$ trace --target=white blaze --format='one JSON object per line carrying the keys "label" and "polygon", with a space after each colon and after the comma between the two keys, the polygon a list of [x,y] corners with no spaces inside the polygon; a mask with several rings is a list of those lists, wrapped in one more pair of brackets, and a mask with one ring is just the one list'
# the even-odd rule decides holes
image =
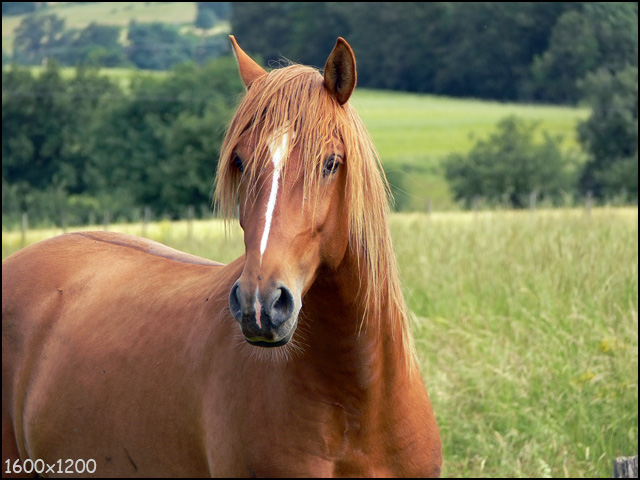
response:
{"label": "white blaze", "polygon": [[279,187],[279,181],[282,164],[288,148],[289,137],[289,133],[281,133],[280,129],[273,134],[269,143],[269,149],[272,155],[273,171],[271,189],[265,215],[265,225],[260,245],[260,249],[261,261],[267,245],[271,225]]}

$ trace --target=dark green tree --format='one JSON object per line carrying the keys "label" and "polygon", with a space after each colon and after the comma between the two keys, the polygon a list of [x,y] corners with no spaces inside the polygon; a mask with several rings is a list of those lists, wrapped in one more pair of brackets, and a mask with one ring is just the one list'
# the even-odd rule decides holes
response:
{"label": "dark green tree", "polygon": [[129,26],[128,37],[127,57],[137,68],[153,70],[166,70],[194,58],[195,50],[195,41],[190,38],[181,36],[178,31],[171,27],[162,23],[140,24],[132,21]]}
{"label": "dark green tree", "polygon": [[16,66],[3,72],[2,139],[3,216],[19,214],[28,210],[33,221],[43,217],[57,218],[69,194],[82,194],[86,192],[86,166],[89,155],[88,146],[90,126],[96,121],[101,102],[106,96],[113,96],[117,89],[109,80],[90,71],[80,70],[73,79],[66,80],[60,74],[55,62],[50,62],[46,70],[37,76],[22,68]]}
{"label": "dark green tree", "polygon": [[583,97],[578,82],[591,72],[601,69],[616,71],[628,65],[637,66],[638,52],[638,8],[636,2],[594,2],[576,4],[577,8],[569,10],[562,14],[551,31],[548,48],[534,59],[531,68],[531,82],[523,82],[521,87],[524,96],[540,100],[565,103],[575,103]]}
{"label": "dark green tree", "polygon": [[204,11],[208,11],[212,12],[217,20],[224,21],[228,20],[230,13],[231,6],[231,2],[197,2],[198,15]]}
{"label": "dark green tree", "polygon": [[212,10],[204,9],[199,9],[196,18],[195,22],[195,26],[201,29],[208,29],[212,28],[215,24],[217,19],[214,12]]}
{"label": "dark green tree", "polygon": [[36,2],[2,2],[2,15],[4,16],[19,15],[34,12],[36,9]]}
{"label": "dark green tree", "polygon": [[581,175],[580,186],[583,193],[590,191],[598,198],[605,198],[625,193],[637,202],[638,190],[638,68],[631,66],[615,73],[602,69],[588,76],[581,84],[587,100],[592,109],[591,117],[578,126],[579,140],[590,156]]}
{"label": "dark green tree", "polygon": [[102,192],[103,201],[110,201],[115,205],[124,201],[130,209],[131,205],[151,207],[155,213],[176,216],[182,215],[189,205],[205,206],[210,204],[210,195],[222,138],[236,101],[243,88],[237,74],[234,58],[226,57],[199,67],[193,64],[186,64],[177,68],[166,77],[142,76],[132,82],[130,96],[111,103],[105,110],[101,122],[92,136],[92,154],[88,168],[91,179],[92,190]]}
{"label": "dark green tree", "polygon": [[102,25],[92,23],[76,34],[61,58],[64,58],[63,63],[69,65],[74,65],[83,64],[96,66],[113,67],[120,67],[128,65],[123,46],[119,40],[121,30],[118,26]]}
{"label": "dark green tree", "polygon": [[563,193],[571,193],[575,187],[575,168],[571,158],[564,154],[559,147],[559,139],[551,137],[544,132],[542,144],[534,141],[535,131],[537,126],[535,122],[527,122],[512,115],[500,121],[496,132],[484,140],[479,140],[467,155],[455,154],[448,157],[445,164],[446,177],[457,200],[462,201],[468,208],[478,197],[491,204],[505,204],[517,208],[525,207],[528,203],[531,194],[535,193],[538,199],[554,201],[561,200]]}
{"label": "dark green tree", "polygon": [[291,38],[293,29],[292,10],[296,8],[292,2],[232,2],[230,18],[233,33],[239,43],[246,52],[251,55],[259,54],[264,60],[266,64],[281,59],[283,55],[289,55],[288,50],[291,45]]}
{"label": "dark green tree", "polygon": [[54,14],[44,15],[37,15],[33,14],[24,18],[15,31],[14,48],[14,59],[17,63],[29,65],[37,65],[42,63],[47,59],[58,54],[65,45],[66,38],[63,34],[64,30],[64,19],[60,18]]}

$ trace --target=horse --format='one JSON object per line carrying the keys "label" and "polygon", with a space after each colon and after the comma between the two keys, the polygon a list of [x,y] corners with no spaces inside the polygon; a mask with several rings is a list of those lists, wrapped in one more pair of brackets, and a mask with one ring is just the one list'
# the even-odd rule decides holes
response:
{"label": "horse", "polygon": [[3,474],[123,477],[257,477],[440,476],[442,457],[440,437],[430,401],[417,365],[388,225],[388,188],[375,147],[349,100],[357,82],[355,58],[349,43],[339,37],[322,71],[295,63],[266,72],[230,37],[245,90],[221,147],[214,197],[216,208],[230,220],[237,218],[244,232],[245,255],[226,265],[190,255],[141,238],[109,232],[69,233],[23,248],[2,263],[2,440]]}

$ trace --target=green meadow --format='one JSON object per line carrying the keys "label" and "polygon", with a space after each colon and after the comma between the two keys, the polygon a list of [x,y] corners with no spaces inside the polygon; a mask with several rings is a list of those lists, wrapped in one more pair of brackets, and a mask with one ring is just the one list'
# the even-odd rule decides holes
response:
{"label": "green meadow", "polygon": [[[440,428],[444,452],[444,477],[611,477],[613,458],[638,454],[638,208],[599,208],[587,214],[583,209],[519,211],[416,213],[393,214],[391,224],[403,287],[410,309],[418,359]],[[226,232],[222,220],[212,219],[193,222],[163,222],[148,224],[110,225],[110,230],[146,236],[189,253],[227,262],[243,254],[242,231],[233,223]],[[23,241],[20,232],[2,232],[2,258],[19,249]],[[27,232],[26,244],[58,234],[61,230],[36,230]]]}
{"label": "green meadow", "polygon": [[[177,25],[192,25],[196,16],[196,2],[59,2],[47,6],[46,13],[56,15],[64,20],[67,29],[84,29],[92,22],[105,25],[126,26],[133,20],[139,23],[159,22]],[[15,31],[26,15],[19,15],[15,16],[2,16],[2,43],[5,50],[12,50]]]}
{"label": "green meadow", "polygon": [[400,178],[402,189],[408,193],[410,200],[405,209],[423,211],[428,201],[436,211],[456,208],[444,176],[442,161],[448,154],[468,152],[477,140],[487,138],[495,129],[499,121],[507,116],[514,115],[529,121],[538,122],[537,133],[541,140],[544,132],[562,139],[560,144],[565,152],[580,151],[576,136],[576,125],[590,116],[588,109],[561,106],[503,103],[480,100],[452,98],[431,95],[361,89],[356,89],[352,103],[365,123],[388,173],[396,174],[389,179]]}

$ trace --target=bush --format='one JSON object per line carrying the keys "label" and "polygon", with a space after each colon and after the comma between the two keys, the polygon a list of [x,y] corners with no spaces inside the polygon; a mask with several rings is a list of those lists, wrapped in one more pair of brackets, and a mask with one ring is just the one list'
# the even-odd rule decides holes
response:
{"label": "bush", "polygon": [[527,122],[515,116],[511,116],[499,121],[497,132],[485,140],[479,140],[467,155],[459,154],[450,155],[445,162],[445,173],[456,199],[463,202],[468,208],[480,198],[490,204],[501,204],[516,208],[522,208],[528,205],[531,194],[535,194],[539,200],[560,203],[567,192],[573,191],[575,187],[575,168],[572,156],[564,155],[559,146],[561,138],[554,138],[543,132],[543,143],[533,142],[536,134],[537,122]]}
{"label": "bush", "polygon": [[588,76],[581,84],[587,100],[592,108],[592,116],[578,126],[579,139],[584,149],[588,152],[589,158],[581,175],[580,186],[583,193],[591,191],[596,198],[608,198],[622,194],[637,198],[638,192],[638,67],[628,67],[616,73],[602,70]]}

